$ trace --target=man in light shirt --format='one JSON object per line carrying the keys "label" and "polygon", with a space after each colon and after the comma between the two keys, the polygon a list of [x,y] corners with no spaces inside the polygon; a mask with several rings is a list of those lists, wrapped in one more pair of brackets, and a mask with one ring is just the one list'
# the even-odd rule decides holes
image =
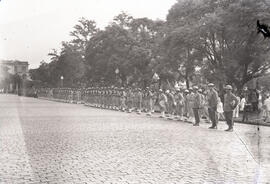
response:
{"label": "man in light shirt", "polygon": [[215,84],[212,83],[208,84],[209,90],[209,91],[207,95],[208,105],[208,111],[209,117],[212,123],[211,127],[208,128],[212,129],[217,129],[218,119],[217,104],[218,106],[218,94],[216,90],[214,89],[214,85]]}

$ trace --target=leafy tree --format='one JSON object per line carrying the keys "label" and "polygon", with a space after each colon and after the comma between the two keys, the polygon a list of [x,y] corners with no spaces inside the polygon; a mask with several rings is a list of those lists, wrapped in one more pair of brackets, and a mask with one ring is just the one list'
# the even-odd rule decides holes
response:
{"label": "leafy tree", "polygon": [[71,35],[73,39],[71,40],[70,45],[71,43],[82,56],[85,56],[85,52],[87,45],[89,41],[99,30],[96,26],[96,22],[92,20],[88,20],[84,18],[80,18],[78,22],[79,23],[74,26],[74,30],[70,32],[70,36]]}
{"label": "leafy tree", "polygon": [[43,61],[40,64],[40,65],[37,69],[33,69],[29,70],[29,73],[32,79],[37,81],[41,81],[44,85],[45,84],[49,85],[51,82],[50,80],[49,69],[50,64],[47,63]]}
{"label": "leafy tree", "polygon": [[[230,83],[236,86],[240,91],[245,84],[255,78],[262,77],[270,67],[269,58],[270,44],[256,33],[256,19],[266,23],[270,16],[269,3],[263,0],[247,0],[243,1],[223,0],[179,0],[169,11],[166,21],[156,20],[145,18],[135,18],[123,12],[115,17],[112,22],[103,30],[98,29],[94,21],[81,18],[69,35],[73,36],[71,41],[62,43],[62,47],[59,53],[55,49],[50,53],[51,63],[41,63],[40,68],[30,71],[33,78],[46,82],[52,86],[57,86],[61,75],[65,77],[65,84],[69,86],[75,86],[81,83],[88,83],[104,81],[110,84],[117,84],[120,78],[123,84],[135,84],[143,86],[149,85],[154,73],[158,73],[162,83],[172,83],[176,80],[185,80],[188,88],[195,72],[204,77],[209,81],[217,83],[221,87],[226,83]],[[120,73],[115,73],[117,68]]]}
{"label": "leafy tree", "polygon": [[155,38],[159,30],[158,26],[162,25],[161,21],[153,21],[146,18],[136,19],[123,13],[114,18],[114,20],[110,25],[106,27],[104,31],[99,31],[95,36],[90,39],[87,49],[87,55],[86,59],[87,63],[91,68],[91,74],[90,78],[96,81],[103,78],[107,81],[113,83],[116,79],[115,71],[117,67],[120,71],[118,75],[124,83],[138,83],[145,86],[152,77],[150,65],[156,45]]}
{"label": "leafy tree", "polygon": [[[172,7],[167,18],[168,22],[170,22],[173,28],[171,33],[180,29],[179,36],[181,43],[188,43],[192,49],[199,51],[202,56],[201,62],[201,66],[205,75],[209,80],[218,82],[222,85],[224,83],[232,83],[240,90],[245,83],[264,74],[264,73],[269,67],[269,61],[266,59],[269,54],[269,44],[263,43],[259,36],[256,35],[256,19],[265,20],[269,15],[269,6],[262,1],[249,0],[243,1],[235,1],[227,0],[223,1],[219,0],[188,1],[184,1],[178,1],[178,3]],[[185,34],[185,27],[190,38]]]}

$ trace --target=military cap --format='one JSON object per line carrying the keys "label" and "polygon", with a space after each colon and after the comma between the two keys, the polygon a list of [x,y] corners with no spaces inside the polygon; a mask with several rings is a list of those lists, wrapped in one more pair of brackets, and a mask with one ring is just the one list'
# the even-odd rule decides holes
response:
{"label": "military cap", "polygon": [[196,86],[193,87],[194,90],[198,90],[198,87]]}
{"label": "military cap", "polygon": [[225,90],[232,90],[232,86],[230,85],[226,85]]}

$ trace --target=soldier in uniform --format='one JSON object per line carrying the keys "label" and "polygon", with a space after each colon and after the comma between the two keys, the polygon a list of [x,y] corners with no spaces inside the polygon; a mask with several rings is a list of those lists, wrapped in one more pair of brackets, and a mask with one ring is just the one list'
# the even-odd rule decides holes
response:
{"label": "soldier in uniform", "polygon": [[71,91],[73,91],[73,97],[72,101],[73,103],[77,103],[78,99],[77,101],[77,93],[78,89],[75,88]]}
{"label": "soldier in uniform", "polygon": [[88,105],[88,98],[89,88],[88,88],[84,90],[83,91],[82,96],[82,100],[84,103],[84,105]]}
{"label": "soldier in uniform", "polygon": [[147,93],[148,91],[147,98],[149,106],[147,115],[150,116],[151,116],[154,111],[155,96],[154,91],[150,89],[148,89]]}
{"label": "soldier in uniform", "polygon": [[94,87],[91,87],[89,92],[88,95],[88,105],[93,107],[94,105]]}
{"label": "soldier in uniform", "polygon": [[183,120],[183,116],[184,104],[184,96],[182,94],[180,89],[177,89],[177,91],[175,95],[176,107],[176,120],[180,121]]}
{"label": "soldier in uniform", "polygon": [[160,118],[165,118],[165,114],[168,100],[167,101],[167,97],[161,88],[159,91],[159,103],[161,114]]}
{"label": "soldier in uniform", "polygon": [[142,104],[142,92],[140,88],[138,88],[137,91],[136,95],[136,99],[137,105],[136,104],[137,110],[137,114],[141,114]]}
{"label": "soldier in uniform", "polygon": [[116,87],[113,87],[112,90],[111,98],[112,102],[112,109],[115,110],[116,108],[116,100],[115,96],[116,92]]}
{"label": "soldier in uniform", "polygon": [[189,117],[189,98],[188,100],[189,91],[187,88],[184,92],[184,116],[187,118],[185,119],[186,121]]}
{"label": "soldier in uniform", "polygon": [[166,93],[168,101],[167,105],[168,103],[167,110],[168,114],[167,115],[168,119],[172,120],[173,119],[172,117],[174,113],[174,111],[175,101],[174,96],[172,92],[173,91],[167,90]]}
{"label": "soldier in uniform", "polygon": [[119,106],[120,102],[120,98],[119,89],[120,88],[116,87],[115,94],[115,106],[116,106],[115,110],[119,110],[120,104]]}
{"label": "soldier in uniform", "polygon": [[132,90],[129,86],[127,93],[127,109],[128,111],[126,112],[131,113],[131,111],[133,104],[132,99],[133,101],[132,96]]}
{"label": "soldier in uniform", "polygon": [[112,109],[113,107],[112,97],[113,93],[113,88],[112,85],[109,89],[108,98],[109,109]]}
{"label": "soldier in uniform", "polygon": [[120,93],[120,110],[124,112],[126,109],[126,92],[124,88],[125,87],[122,87]]}
{"label": "soldier in uniform", "polygon": [[137,97],[136,99],[137,95],[136,97],[137,93],[137,88],[132,88],[132,94],[131,92],[132,98],[132,111],[136,111],[137,109],[136,110],[137,106]]}
{"label": "soldier in uniform", "polygon": [[214,85],[213,83],[209,83],[208,85],[209,89],[207,96],[208,104],[208,112],[211,123],[212,121],[212,126],[208,127],[211,129],[217,129],[218,119],[217,104],[218,106],[218,94],[216,90],[214,89]]}
{"label": "soldier in uniform", "polygon": [[97,107],[97,93],[98,89],[96,86],[93,91],[93,107]]}
{"label": "soldier in uniform", "polygon": [[107,102],[108,94],[108,89],[106,86],[104,89],[104,108],[107,109],[108,107],[108,100]]}
{"label": "soldier in uniform", "polygon": [[200,117],[199,113],[202,106],[202,97],[200,93],[198,91],[198,87],[196,86],[193,87],[194,93],[193,97],[194,99],[194,100],[192,104],[193,113],[195,118],[195,124],[192,125],[194,126],[199,126],[200,121]]}
{"label": "soldier in uniform", "polygon": [[233,118],[233,111],[237,106],[239,104],[239,100],[238,99],[232,92],[232,87],[231,85],[227,85],[225,88],[226,92],[224,96],[224,111],[225,119],[227,123],[228,127],[229,128],[224,131],[228,131],[232,132],[233,130],[234,123]]}
{"label": "soldier in uniform", "polygon": [[194,98],[194,93],[192,89],[190,89],[190,93],[187,95],[188,107],[188,113],[189,115],[188,122],[192,123],[193,122],[195,118],[194,117],[193,110],[192,106],[193,108]]}
{"label": "soldier in uniform", "polygon": [[96,88],[95,99],[95,107],[97,107],[98,109],[99,105],[99,98],[100,88],[98,87]]}
{"label": "soldier in uniform", "polygon": [[124,90],[124,88],[120,87],[122,88],[118,88],[117,93],[117,110],[120,111],[121,111],[122,96],[122,94]]}
{"label": "soldier in uniform", "polygon": [[142,106],[141,104],[142,108],[142,112],[147,112],[148,106],[147,101],[148,103],[147,98],[147,89],[143,89],[141,90],[142,96]]}
{"label": "soldier in uniform", "polygon": [[102,106],[102,87],[100,87],[98,93],[98,107],[101,108]]}

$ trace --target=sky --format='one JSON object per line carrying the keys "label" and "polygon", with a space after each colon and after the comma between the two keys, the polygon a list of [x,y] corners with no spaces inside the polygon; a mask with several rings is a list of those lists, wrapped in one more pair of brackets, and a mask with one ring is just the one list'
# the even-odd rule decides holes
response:
{"label": "sky", "polygon": [[136,18],[147,17],[154,20],[159,19],[165,20],[171,6],[176,3],[176,0],[78,0],[74,1],[70,0],[0,0],[0,59],[16,60],[28,61],[30,65],[29,68],[37,68],[42,60],[49,62],[48,53],[53,49],[60,50],[62,41],[67,41],[71,40],[69,33],[73,30],[73,26],[77,23],[80,17],[84,17],[96,21],[99,28],[103,28],[111,22],[115,16],[119,14],[123,11]]}

